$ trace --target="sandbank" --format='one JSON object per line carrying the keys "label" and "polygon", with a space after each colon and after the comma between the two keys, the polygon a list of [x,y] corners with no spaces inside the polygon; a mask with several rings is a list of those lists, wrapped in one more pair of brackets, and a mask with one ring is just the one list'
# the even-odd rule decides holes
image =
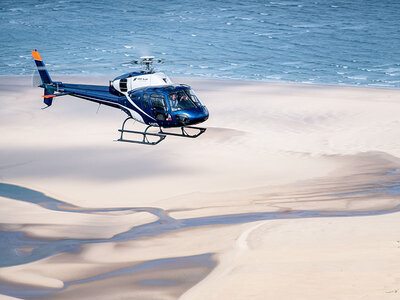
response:
{"label": "sandbank", "polygon": [[[117,130],[125,117],[124,112],[98,105],[68,96],[57,98],[52,107],[42,110],[42,90],[30,86],[30,77],[0,77],[0,219],[0,228],[4,242],[0,249],[4,253],[0,273],[0,294],[23,298],[47,297],[58,299],[93,297],[104,299],[122,298],[147,299],[245,299],[378,299],[393,298],[400,288],[397,269],[400,190],[400,119],[400,90],[388,89],[182,78],[174,81],[190,84],[210,110],[210,119],[205,123],[206,133],[196,139],[171,137],[154,147],[113,142],[118,136]],[[65,77],[56,80],[107,85],[109,78]]]}

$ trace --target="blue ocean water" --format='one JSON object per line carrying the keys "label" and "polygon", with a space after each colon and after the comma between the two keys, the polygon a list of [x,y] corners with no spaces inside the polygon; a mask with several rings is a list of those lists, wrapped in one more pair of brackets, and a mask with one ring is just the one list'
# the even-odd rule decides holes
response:
{"label": "blue ocean water", "polygon": [[[171,76],[232,78],[254,80],[296,82],[392,87],[400,88],[400,0],[351,0],[317,1],[313,0],[295,1],[213,1],[209,0],[187,1],[131,1],[127,0],[111,1],[34,1],[20,1],[0,0],[0,75],[32,74],[33,64],[29,50],[37,48],[51,72],[57,74],[102,74],[117,75],[133,70],[120,64],[146,54],[177,61],[163,64],[157,67]],[[192,61],[178,61],[187,59]]]}

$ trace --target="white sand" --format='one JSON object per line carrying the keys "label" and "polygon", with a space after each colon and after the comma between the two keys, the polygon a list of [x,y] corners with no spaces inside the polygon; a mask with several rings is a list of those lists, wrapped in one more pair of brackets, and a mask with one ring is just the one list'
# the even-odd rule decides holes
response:
{"label": "white sand", "polygon": [[[93,239],[109,238],[121,232],[124,232],[136,226],[156,221],[158,217],[146,212],[137,212],[128,211],[118,215],[107,213],[96,214],[60,212],[46,209],[31,203],[23,202],[0,197],[0,205],[2,208],[0,211],[0,224],[6,229],[10,231],[25,231],[29,236],[50,239],[54,238],[58,239],[63,238]],[[20,224],[20,226],[10,226],[7,224]]]}
{"label": "white sand", "polygon": [[400,213],[390,215],[367,217],[335,218],[265,221],[253,225],[237,238],[235,247],[219,256],[220,264],[206,279],[184,295],[181,299],[394,299],[399,291],[400,280],[398,271],[400,267],[399,254],[400,243],[398,230]]}
{"label": "white sand", "polygon": [[[395,187],[400,178],[395,171],[400,166],[400,118],[400,90],[189,79],[179,81],[191,84],[210,112],[206,133],[197,139],[170,137],[157,146],[153,147],[112,142],[125,116],[122,112],[102,106],[96,115],[97,105],[67,96],[56,100],[54,106],[42,112],[41,89],[28,89],[20,79],[1,78],[0,83],[0,177],[1,181],[38,190],[66,202],[85,207],[121,207],[154,206],[169,210],[172,217],[181,219],[231,214],[272,211],[289,213],[293,210],[352,211],[392,209],[400,203],[399,195],[382,191],[384,185]],[[79,254],[62,254],[29,264],[0,269],[0,277],[12,282],[55,288],[67,282],[97,275],[148,260],[212,253],[219,264],[210,275],[185,293],[183,299],[380,299],[395,297],[400,285],[398,274],[398,241],[399,213],[370,217],[328,218],[265,221],[234,225],[198,227],[132,241],[86,245]],[[32,204],[0,198],[0,222],[7,225],[9,230],[24,231],[35,236],[48,238],[109,237],[135,226],[153,221],[155,216],[143,213],[91,215],[50,211]],[[7,84],[16,81],[20,85],[9,88]],[[107,84],[106,80],[97,79],[98,84]],[[125,286],[116,297],[124,296]]]}

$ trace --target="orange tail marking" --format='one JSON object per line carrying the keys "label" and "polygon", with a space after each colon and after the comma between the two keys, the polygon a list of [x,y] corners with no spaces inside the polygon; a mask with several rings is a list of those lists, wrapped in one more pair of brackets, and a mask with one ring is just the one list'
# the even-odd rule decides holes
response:
{"label": "orange tail marking", "polygon": [[56,96],[57,95],[45,95],[41,97],[45,98],[52,98]]}
{"label": "orange tail marking", "polygon": [[31,50],[32,55],[34,59],[35,60],[42,61],[41,57],[40,56],[38,51],[36,50],[32,51]]}

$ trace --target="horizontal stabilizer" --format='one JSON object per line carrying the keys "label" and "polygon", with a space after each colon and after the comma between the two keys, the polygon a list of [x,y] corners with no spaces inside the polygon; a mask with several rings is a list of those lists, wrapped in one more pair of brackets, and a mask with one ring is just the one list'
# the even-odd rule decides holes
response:
{"label": "horizontal stabilizer", "polygon": [[52,105],[53,98],[55,97],[54,92],[46,88],[44,90],[44,95],[41,97],[44,97],[44,102],[47,106],[48,107]]}
{"label": "horizontal stabilizer", "polygon": [[47,106],[51,106],[52,104],[53,98],[61,96],[69,95],[73,93],[69,92],[66,92],[54,94],[55,93],[50,90],[51,89],[45,88],[45,95],[41,96],[44,98],[44,102]]}

